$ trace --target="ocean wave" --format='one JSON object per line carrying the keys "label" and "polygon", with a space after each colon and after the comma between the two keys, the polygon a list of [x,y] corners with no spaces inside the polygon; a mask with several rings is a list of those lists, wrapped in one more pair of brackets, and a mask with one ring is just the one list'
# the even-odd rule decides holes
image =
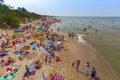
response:
{"label": "ocean wave", "polygon": [[78,42],[85,43],[87,42],[81,37],[86,36],[82,34],[77,34],[78,38]]}

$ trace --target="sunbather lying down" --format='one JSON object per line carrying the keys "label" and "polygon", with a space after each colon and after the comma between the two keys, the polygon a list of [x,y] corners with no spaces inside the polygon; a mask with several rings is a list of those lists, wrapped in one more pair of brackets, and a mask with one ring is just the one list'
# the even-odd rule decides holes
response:
{"label": "sunbather lying down", "polygon": [[52,73],[50,73],[49,80],[64,80],[62,75],[61,74],[57,74],[57,72],[54,76]]}
{"label": "sunbather lying down", "polygon": [[35,69],[40,69],[42,64],[39,60],[38,60],[34,62]]}
{"label": "sunbather lying down", "polygon": [[2,65],[0,66],[7,66],[14,63],[16,61],[12,58],[10,57],[9,56],[7,60],[1,60],[0,64]]}
{"label": "sunbather lying down", "polygon": [[22,49],[27,50],[29,50],[30,46],[28,46],[24,45],[22,48]]}
{"label": "sunbather lying down", "polygon": [[8,55],[8,51],[2,50],[0,52],[0,58],[4,58],[3,57]]}

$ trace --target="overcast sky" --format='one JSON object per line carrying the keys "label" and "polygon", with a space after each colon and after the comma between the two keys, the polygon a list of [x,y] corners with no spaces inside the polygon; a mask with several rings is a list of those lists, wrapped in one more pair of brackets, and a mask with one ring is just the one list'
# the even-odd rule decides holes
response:
{"label": "overcast sky", "polygon": [[20,7],[24,7],[29,11],[38,13],[43,15],[47,15],[62,16],[120,16],[120,0],[4,0],[6,5],[7,4],[13,6],[15,8]]}

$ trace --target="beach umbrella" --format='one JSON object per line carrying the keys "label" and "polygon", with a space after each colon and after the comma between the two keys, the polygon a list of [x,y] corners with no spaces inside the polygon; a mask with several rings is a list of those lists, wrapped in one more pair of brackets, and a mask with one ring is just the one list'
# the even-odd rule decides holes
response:
{"label": "beach umbrella", "polygon": [[41,75],[41,80],[45,80],[45,76],[43,72]]}

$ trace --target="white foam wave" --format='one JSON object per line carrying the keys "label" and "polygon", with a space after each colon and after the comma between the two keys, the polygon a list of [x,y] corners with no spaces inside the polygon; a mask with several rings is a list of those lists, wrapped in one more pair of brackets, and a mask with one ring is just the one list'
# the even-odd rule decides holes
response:
{"label": "white foam wave", "polygon": [[78,38],[78,42],[85,43],[86,42],[82,37],[86,35],[81,34],[77,34]]}

